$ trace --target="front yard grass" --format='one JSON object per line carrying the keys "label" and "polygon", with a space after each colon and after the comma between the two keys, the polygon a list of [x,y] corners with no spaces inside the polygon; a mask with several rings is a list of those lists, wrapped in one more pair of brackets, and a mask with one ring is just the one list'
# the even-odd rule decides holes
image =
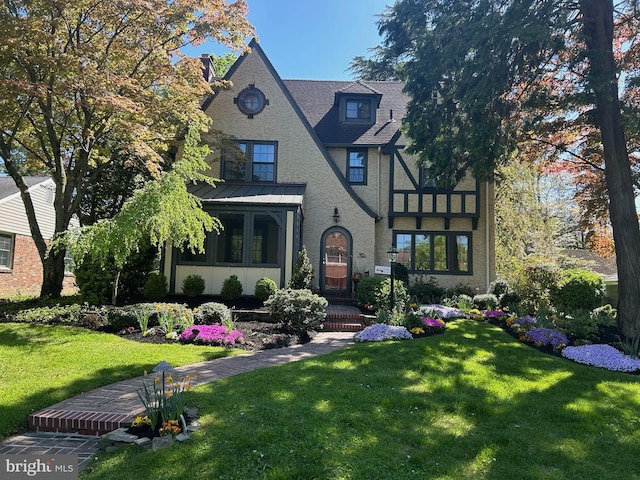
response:
{"label": "front yard grass", "polygon": [[14,323],[0,323],[0,440],[14,432],[26,429],[29,414],[86,391],[122,380],[142,375],[164,360],[175,366],[188,364],[241,352],[218,347],[172,344],[152,344],[129,341],[112,334],[101,333],[75,327]]}
{"label": "front yard grass", "polygon": [[221,479],[525,479],[606,479],[637,478],[640,471],[640,377],[578,364],[540,352],[521,343],[492,324],[463,320],[448,323],[445,334],[413,340],[357,344],[321,357],[242,374],[196,388],[187,395],[190,404],[200,407],[202,428],[186,442],[161,451],[139,451],[132,447],[113,454],[98,453],[98,460],[79,476],[85,480],[217,478]]}

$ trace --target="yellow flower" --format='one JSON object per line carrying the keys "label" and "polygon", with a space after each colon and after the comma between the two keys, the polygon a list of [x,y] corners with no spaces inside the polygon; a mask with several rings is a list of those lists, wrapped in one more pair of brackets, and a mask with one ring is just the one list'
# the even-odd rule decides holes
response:
{"label": "yellow flower", "polygon": [[158,384],[160,380],[158,380],[160,379],[156,377],[155,379],[154,377],[154,384]]}
{"label": "yellow flower", "polygon": [[167,391],[166,395],[167,397],[168,398],[173,396],[173,392],[171,391]]}
{"label": "yellow flower", "polygon": [[170,375],[166,377],[166,380],[167,384],[171,385],[173,383],[173,379],[171,375]]}

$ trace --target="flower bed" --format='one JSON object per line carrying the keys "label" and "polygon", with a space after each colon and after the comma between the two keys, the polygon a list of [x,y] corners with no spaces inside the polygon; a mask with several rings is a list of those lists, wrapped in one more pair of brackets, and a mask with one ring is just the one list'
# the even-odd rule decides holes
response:
{"label": "flower bed", "polygon": [[184,330],[180,336],[180,340],[185,343],[192,343],[212,345],[222,345],[220,346],[233,345],[242,342],[243,338],[242,333],[236,330],[228,330],[226,326],[220,325],[199,325],[192,326]]}
{"label": "flower bed", "polygon": [[373,342],[387,340],[391,340],[412,339],[413,337],[411,333],[403,326],[393,326],[379,323],[367,327],[361,331],[355,334],[354,338],[358,342]]}
{"label": "flower bed", "polygon": [[591,344],[593,345],[571,346],[565,347],[562,351],[562,356],[575,362],[615,371],[626,372],[636,372],[640,370],[640,359],[634,359],[623,353],[610,345],[602,344]]}

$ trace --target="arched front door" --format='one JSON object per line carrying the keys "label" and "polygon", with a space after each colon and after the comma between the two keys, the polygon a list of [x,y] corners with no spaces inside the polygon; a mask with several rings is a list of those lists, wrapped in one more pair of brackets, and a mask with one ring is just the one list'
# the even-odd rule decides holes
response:
{"label": "arched front door", "polygon": [[322,266],[321,279],[321,291],[324,295],[343,296],[348,296],[351,292],[351,261],[352,239],[350,234],[346,229],[339,227],[334,227],[327,230],[322,236],[321,255]]}

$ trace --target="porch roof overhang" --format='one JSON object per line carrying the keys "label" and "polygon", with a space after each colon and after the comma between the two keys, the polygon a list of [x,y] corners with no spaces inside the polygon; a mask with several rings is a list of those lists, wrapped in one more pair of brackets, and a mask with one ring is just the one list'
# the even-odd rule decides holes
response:
{"label": "porch roof overhang", "polygon": [[219,183],[214,186],[200,182],[188,186],[189,192],[197,196],[204,204],[222,204],[257,205],[301,206],[303,203],[306,184],[233,183]]}

